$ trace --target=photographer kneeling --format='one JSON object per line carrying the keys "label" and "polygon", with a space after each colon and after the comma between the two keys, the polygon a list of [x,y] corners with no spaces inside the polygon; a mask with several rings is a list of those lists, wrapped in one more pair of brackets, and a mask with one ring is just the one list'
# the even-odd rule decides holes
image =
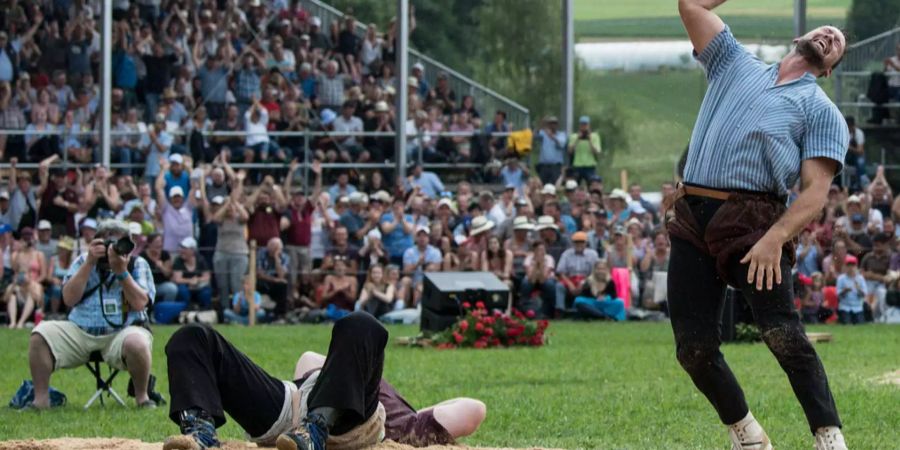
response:
{"label": "photographer kneeling", "polygon": [[49,408],[48,394],[50,375],[54,370],[77,367],[88,362],[91,352],[100,351],[105,362],[115,368],[128,371],[134,383],[136,404],[140,407],[156,407],[155,403],[149,399],[147,390],[150,373],[152,336],[148,330],[140,325],[149,320],[145,309],[156,293],[149,264],[141,257],[128,258],[135,245],[130,241],[128,226],[120,220],[110,220],[101,223],[87,253],[80,256],[73,262],[63,282],[62,294],[65,305],[70,308],[69,321],[45,321],[35,327],[31,335],[29,349],[29,362],[34,385],[34,408]]}

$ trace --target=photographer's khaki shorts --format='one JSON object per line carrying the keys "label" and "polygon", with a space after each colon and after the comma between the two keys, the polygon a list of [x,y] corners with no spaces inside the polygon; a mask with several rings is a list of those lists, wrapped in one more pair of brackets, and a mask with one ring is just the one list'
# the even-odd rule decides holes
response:
{"label": "photographer's khaki shorts", "polygon": [[88,362],[91,352],[100,351],[105,362],[116,369],[127,370],[122,352],[125,339],[129,336],[134,335],[146,341],[147,346],[152,349],[153,338],[150,332],[142,327],[130,326],[116,333],[103,336],[94,336],[85,332],[72,322],[66,321],[43,321],[31,332],[42,336],[48,345],[54,358],[54,370],[77,367]]}

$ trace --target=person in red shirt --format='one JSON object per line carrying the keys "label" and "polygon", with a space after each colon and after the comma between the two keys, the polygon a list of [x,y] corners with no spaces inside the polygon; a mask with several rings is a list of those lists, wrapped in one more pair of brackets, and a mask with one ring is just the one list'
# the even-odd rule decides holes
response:
{"label": "person in red shirt", "polygon": [[[280,221],[280,228],[285,234],[286,249],[291,261],[289,283],[292,294],[297,296],[296,287],[301,284],[305,285],[309,283],[312,270],[312,260],[310,252],[312,229],[313,214],[316,208],[314,200],[318,198],[322,190],[321,167],[321,162],[317,160],[311,164],[310,171],[315,174],[315,186],[311,197],[307,197],[304,188],[292,189],[292,182],[299,165],[296,159],[290,164],[288,173],[284,181],[283,191],[291,194],[291,200]],[[301,277],[300,284],[296,283],[298,272]]]}
{"label": "person in red shirt", "polygon": [[[274,183],[274,179],[267,175],[263,181],[246,200],[245,205],[249,205],[250,213],[248,224],[250,241],[255,240],[258,246],[265,246],[271,239],[280,237],[280,224],[281,214],[287,204],[282,188]],[[247,176],[242,172],[238,176],[239,178]]]}

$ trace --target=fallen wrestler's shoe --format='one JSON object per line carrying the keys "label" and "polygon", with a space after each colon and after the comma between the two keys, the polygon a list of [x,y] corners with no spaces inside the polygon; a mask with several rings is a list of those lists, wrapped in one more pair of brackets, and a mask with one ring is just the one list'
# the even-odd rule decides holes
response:
{"label": "fallen wrestler's shoe", "polygon": [[311,414],[304,419],[299,426],[299,427],[291,432],[281,434],[277,439],[276,444],[277,450],[325,450],[328,433],[327,425],[324,417],[317,414]]}
{"label": "fallen wrestler's shoe", "polygon": [[212,419],[204,411],[192,410],[182,412],[180,427],[182,434],[177,436],[171,436],[164,441],[163,450],[203,450],[209,448],[217,448],[221,446],[217,436],[216,428]]}
{"label": "fallen wrestler's shoe", "polygon": [[767,435],[757,420],[753,416],[749,411],[748,414],[740,421],[729,426],[729,436],[732,442],[732,450],[771,450],[773,448]]}

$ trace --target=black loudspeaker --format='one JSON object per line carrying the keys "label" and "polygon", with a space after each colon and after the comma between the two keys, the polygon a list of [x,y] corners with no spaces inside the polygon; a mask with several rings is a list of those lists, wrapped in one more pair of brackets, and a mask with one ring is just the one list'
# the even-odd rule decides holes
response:
{"label": "black loudspeaker", "polygon": [[509,287],[493,274],[489,272],[426,272],[424,278],[422,305],[423,309],[422,314],[421,327],[422,331],[441,331],[452,325],[463,313],[462,303],[469,302],[474,306],[475,302],[482,301],[489,310],[497,309],[507,310],[509,295]]}

